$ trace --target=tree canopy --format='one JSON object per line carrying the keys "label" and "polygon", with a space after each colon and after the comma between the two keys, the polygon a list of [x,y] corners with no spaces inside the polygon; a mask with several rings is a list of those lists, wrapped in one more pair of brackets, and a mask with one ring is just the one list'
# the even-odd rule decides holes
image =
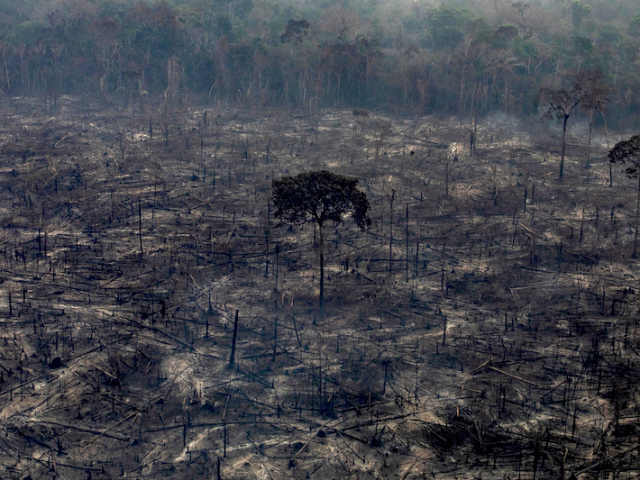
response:
{"label": "tree canopy", "polygon": [[328,221],[337,224],[342,222],[344,216],[350,214],[355,223],[363,230],[371,223],[368,213],[370,207],[366,194],[357,189],[358,180],[322,170],[302,173],[294,177],[284,177],[279,180],[273,180],[272,187],[272,198],[276,209],[274,213],[275,218],[280,218],[290,223],[301,224],[311,221],[318,225],[320,232],[320,280],[319,311],[320,315],[324,316],[324,265],[323,242],[323,227]]}
{"label": "tree canopy", "polygon": [[629,177],[634,178],[639,175],[640,163],[640,135],[635,135],[626,141],[622,141],[616,144],[613,149],[609,152],[608,157],[611,163],[619,163],[627,165],[626,172]]}
{"label": "tree canopy", "polygon": [[609,153],[608,157],[611,163],[619,163],[627,165],[626,172],[630,178],[638,178],[636,208],[635,231],[632,257],[636,258],[638,249],[638,243],[640,227],[640,135],[634,135],[629,140],[618,142]]}
{"label": "tree canopy", "polygon": [[286,177],[273,181],[272,190],[273,202],[276,209],[274,213],[275,218],[280,218],[290,223],[299,224],[314,221],[321,228],[326,222],[341,223],[345,215],[350,214],[355,223],[363,230],[371,223],[368,215],[369,203],[365,193],[357,189],[358,180],[325,171],[313,171],[300,174],[294,177]]}
{"label": "tree canopy", "polygon": [[581,101],[582,88],[578,83],[574,83],[570,90],[561,89],[557,90],[544,88],[540,91],[540,98],[548,104],[548,108],[544,116],[547,117],[554,117],[561,121],[563,126],[562,135],[562,146],[559,175],[559,181],[563,180],[566,143],[567,123],[569,118]]}
{"label": "tree canopy", "polygon": [[[328,8],[327,2],[305,2],[234,0],[144,0],[133,2],[105,0],[26,0],[22,2],[0,2],[0,95],[32,95],[94,94],[105,101],[134,98],[141,90],[160,100],[173,81],[177,95],[197,95],[224,104],[241,103],[247,106],[282,105],[293,107],[387,108],[420,113],[485,114],[499,109],[507,114],[528,115],[535,113],[536,95],[542,85],[555,89],[562,88],[562,79],[601,68],[604,82],[612,87],[606,121],[613,127],[640,111],[640,97],[631,93],[640,90],[639,10],[629,0],[554,2],[497,2],[494,8],[478,0],[459,2],[407,2],[348,0]],[[167,74],[169,62],[180,75],[179,80]]]}

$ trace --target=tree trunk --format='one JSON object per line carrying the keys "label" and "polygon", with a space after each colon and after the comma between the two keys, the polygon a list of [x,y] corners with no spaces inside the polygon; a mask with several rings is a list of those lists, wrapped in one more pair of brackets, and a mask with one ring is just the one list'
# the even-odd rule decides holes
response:
{"label": "tree trunk", "polygon": [[607,150],[609,150],[610,145],[609,143],[608,128],[606,120],[606,117],[603,110],[601,109],[599,110],[603,121],[603,124],[605,135],[607,147]]}
{"label": "tree trunk", "polygon": [[639,231],[640,215],[640,175],[638,175],[638,191],[636,209],[635,229],[634,242],[632,257],[635,258],[637,254],[638,235]]}
{"label": "tree trunk", "polygon": [[235,355],[236,347],[237,335],[239,316],[239,311],[240,310],[236,309],[233,334],[232,341],[231,351],[228,368],[231,369],[233,368],[235,361]]}
{"label": "tree trunk", "polygon": [[590,164],[591,145],[592,141],[593,119],[593,109],[591,109],[589,115],[589,121],[588,140],[586,160],[586,166],[589,166]]}
{"label": "tree trunk", "polygon": [[562,146],[561,155],[560,169],[559,176],[559,181],[562,182],[563,178],[566,143],[566,136],[567,124],[569,116],[565,114],[563,120]]}
{"label": "tree trunk", "polygon": [[278,318],[277,313],[275,317],[274,334],[274,342],[273,347],[272,362],[275,362],[276,358],[277,350],[277,345],[278,325]]}
{"label": "tree trunk", "polygon": [[318,224],[320,241],[319,243],[320,255],[320,281],[319,304],[319,314],[321,321],[324,317],[324,246],[323,229],[322,224]]}
{"label": "tree trunk", "polygon": [[407,203],[406,207],[405,238],[405,281],[408,282],[409,278],[409,206]]}
{"label": "tree trunk", "polygon": [[319,306],[320,318],[322,319],[324,315],[324,255],[321,247],[320,256],[320,285],[319,302]]}
{"label": "tree trunk", "polygon": [[391,273],[393,269],[393,264],[392,266],[393,258],[393,248],[392,250],[393,244],[393,204],[395,195],[395,191],[396,190],[392,189],[392,194],[390,200],[390,227],[389,250],[389,273]]}
{"label": "tree trunk", "polygon": [[142,231],[142,215],[141,200],[139,197],[138,202],[138,208],[139,218],[138,227],[139,233],[140,254],[140,258],[141,260],[144,254],[143,246]]}

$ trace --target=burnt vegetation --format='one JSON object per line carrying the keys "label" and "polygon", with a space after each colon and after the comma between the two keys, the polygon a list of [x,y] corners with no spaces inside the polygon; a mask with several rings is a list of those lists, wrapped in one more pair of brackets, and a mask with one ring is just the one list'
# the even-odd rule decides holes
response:
{"label": "burnt vegetation", "polygon": [[197,479],[445,479],[462,478],[624,480],[640,475],[640,311],[638,261],[640,136],[624,129],[638,114],[637,15],[632,4],[591,1],[475,4],[459,7],[421,2],[396,5],[394,12],[354,0],[322,11],[312,4],[280,6],[257,1],[100,3],[58,0],[37,15],[38,0],[0,4],[0,128],[0,478],[12,479],[192,478]]}
{"label": "burnt vegetation", "polygon": [[[56,117],[42,117],[29,100],[5,101],[2,156],[2,288],[1,421],[5,431],[0,456],[3,477],[111,478],[120,476],[246,478],[264,475],[289,478],[447,478],[462,474],[557,478],[630,478],[637,474],[639,334],[635,255],[637,185],[614,167],[612,188],[606,146],[591,145],[592,167],[583,169],[587,146],[568,134],[563,183],[557,179],[558,158],[550,159],[562,133],[550,134],[545,124],[523,135],[493,121],[478,124],[469,150],[469,128],[431,117],[402,118],[345,111],[292,116],[282,111],[184,109],[169,119],[120,115],[97,106],[79,114],[77,99],[63,98]],[[314,196],[305,179],[325,180],[340,189],[341,211],[320,224],[309,210],[294,213],[277,193],[293,182],[295,195],[328,200],[324,193]],[[610,159],[633,161],[617,145]],[[348,210],[356,220],[334,228]],[[324,279],[318,275],[319,255],[324,255]],[[324,311],[317,315],[323,279]]]}

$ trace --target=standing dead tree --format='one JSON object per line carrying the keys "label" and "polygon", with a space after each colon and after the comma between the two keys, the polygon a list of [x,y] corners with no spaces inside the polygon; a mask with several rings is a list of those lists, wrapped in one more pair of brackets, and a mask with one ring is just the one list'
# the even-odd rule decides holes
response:
{"label": "standing dead tree", "polygon": [[581,101],[581,89],[578,84],[574,84],[570,90],[560,89],[559,90],[545,89],[540,89],[540,97],[544,102],[548,104],[548,108],[544,115],[547,119],[554,117],[561,121],[563,126],[562,135],[562,145],[560,165],[559,176],[558,180],[562,183],[564,171],[564,165],[566,146],[566,140],[567,122],[574,111]]}
{"label": "standing dead tree", "polygon": [[319,243],[320,257],[320,284],[319,307],[321,318],[324,312],[324,244],[323,227],[328,221],[337,225],[342,222],[343,217],[350,214],[357,226],[364,230],[371,223],[368,213],[370,207],[366,194],[357,189],[358,179],[354,179],[324,171],[314,171],[300,174],[294,177],[284,177],[280,180],[274,180],[272,184],[272,197],[275,208],[274,217],[279,218],[294,224],[303,224],[309,222],[313,222],[318,226],[320,239]]}

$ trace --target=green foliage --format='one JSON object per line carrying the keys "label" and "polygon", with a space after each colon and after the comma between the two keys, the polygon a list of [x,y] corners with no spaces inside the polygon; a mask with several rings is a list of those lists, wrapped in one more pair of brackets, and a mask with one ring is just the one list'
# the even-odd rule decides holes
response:
{"label": "green foliage", "polygon": [[240,17],[243,17],[248,15],[254,7],[254,0],[236,0],[234,3],[234,14]]}
{"label": "green foliage", "polygon": [[522,59],[526,59],[535,58],[539,56],[540,52],[540,47],[534,40],[530,39],[524,40],[520,38],[517,38],[513,40],[512,46],[514,54]]}
{"label": "green foliage", "polygon": [[282,43],[289,41],[296,43],[300,43],[302,41],[303,37],[307,35],[310,24],[306,19],[297,20],[289,19],[284,33],[281,35],[280,39]]}
{"label": "green foliage", "polygon": [[0,37],[8,43],[12,45],[19,46],[21,45],[28,46],[34,45],[37,41],[40,33],[44,27],[43,23],[33,20],[29,20],[16,25],[11,29],[4,30],[4,33],[0,33]]}
{"label": "green foliage", "polygon": [[503,48],[510,44],[512,40],[518,37],[518,28],[513,25],[501,25],[493,34],[493,42],[496,47]]}
{"label": "green foliage", "polygon": [[635,135],[626,141],[622,141],[616,144],[613,149],[609,152],[608,157],[611,163],[619,163],[628,165],[625,171],[630,178],[634,178],[638,177],[640,169],[640,135]]}
{"label": "green foliage", "polygon": [[326,222],[341,223],[345,215],[350,214],[355,223],[363,230],[370,225],[371,221],[368,215],[369,203],[365,193],[357,189],[358,180],[324,171],[315,171],[301,174],[294,177],[286,177],[272,182],[272,199],[275,207],[274,218],[280,218],[292,224],[302,224],[312,220],[321,228]]}
{"label": "green foliage", "polygon": [[594,48],[592,41],[588,37],[580,36],[574,36],[571,40],[576,55],[586,56],[592,53]]}
{"label": "green foliage", "polygon": [[[617,48],[623,38],[622,34],[617,26],[609,24],[604,24],[599,26],[598,35],[601,43],[607,44]],[[639,18],[639,24],[640,22],[640,16]]]}
{"label": "green foliage", "polygon": [[453,6],[443,3],[441,6],[431,12],[428,18],[429,38],[433,46],[438,49],[452,49],[458,46],[464,37],[467,24],[471,21],[472,16],[468,10]]}
{"label": "green foliage", "polygon": [[217,14],[215,20],[215,24],[217,31],[216,33],[219,35],[223,35],[228,36],[232,32],[233,26],[230,19],[228,15],[224,14]]}
{"label": "green foliage", "polygon": [[630,20],[628,29],[629,35],[636,37],[640,37],[640,13],[638,13]]}
{"label": "green foliage", "polygon": [[570,5],[572,23],[575,29],[579,28],[585,18],[586,19],[590,15],[591,11],[591,7],[583,3],[579,0],[573,0]]}
{"label": "green foliage", "polygon": [[55,93],[102,92],[106,97],[129,96],[133,74],[151,98],[162,98],[167,85],[167,61],[175,56],[180,70],[179,94],[195,94],[214,101],[284,105],[295,107],[383,108],[419,112],[466,114],[473,104],[479,113],[496,110],[525,115],[529,113],[539,87],[558,75],[570,75],[600,67],[615,85],[610,100],[618,108],[607,113],[609,125],[640,109],[640,97],[628,93],[640,90],[639,44],[640,14],[633,15],[628,1],[613,0],[605,4],[588,0],[549,3],[545,11],[533,2],[508,2],[506,8],[487,13],[478,2],[439,2],[435,8],[423,2],[351,0],[343,5],[329,0],[314,2],[258,2],[251,0],[145,0],[130,2],[119,0],[28,0],[0,3],[0,88],[6,94],[38,94],[55,88]]}
{"label": "green foliage", "polygon": [[636,205],[636,211],[635,232],[632,256],[633,258],[637,257],[640,228],[640,135],[635,135],[626,141],[622,141],[616,144],[613,149],[609,152],[608,157],[611,163],[619,163],[628,165],[625,171],[629,178],[638,178],[638,193]]}

